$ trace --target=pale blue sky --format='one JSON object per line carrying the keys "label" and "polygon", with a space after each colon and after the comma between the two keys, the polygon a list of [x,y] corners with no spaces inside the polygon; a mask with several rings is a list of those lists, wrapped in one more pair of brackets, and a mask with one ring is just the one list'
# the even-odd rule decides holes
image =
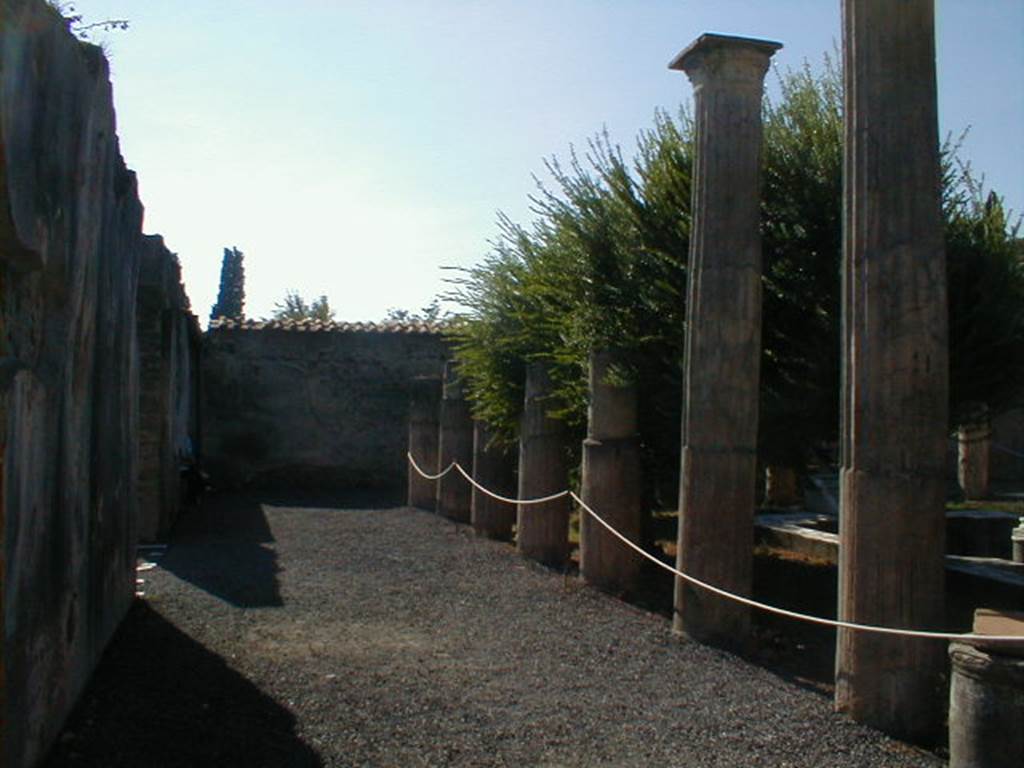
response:
{"label": "pale blue sky", "polygon": [[[603,127],[630,153],[637,130],[650,125],[656,107],[674,110],[693,95],[684,75],[666,69],[669,60],[704,30],[750,35],[784,42],[775,64],[782,69],[817,63],[840,37],[839,0],[647,0],[359,1],[333,0],[78,0],[86,19],[129,18],[130,30],[103,35],[111,54],[119,132],[127,164],[138,172],[148,232],[159,232],[180,256],[194,309],[204,322],[216,295],[222,249],[235,244],[246,253],[247,317],[266,316],[289,288],[310,296],[327,293],[341,320],[377,320],[391,307],[419,309],[443,288],[441,266],[473,264],[487,251],[498,209],[523,222],[530,220],[527,197],[546,156],[564,155]],[[940,0],[937,5],[940,128],[943,134],[972,126],[963,153],[1017,212],[1024,210],[1024,6],[1020,0]]]}

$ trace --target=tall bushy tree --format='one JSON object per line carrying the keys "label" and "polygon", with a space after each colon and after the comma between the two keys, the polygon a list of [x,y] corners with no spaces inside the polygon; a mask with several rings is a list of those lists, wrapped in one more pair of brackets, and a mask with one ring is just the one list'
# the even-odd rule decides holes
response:
{"label": "tall bushy tree", "polygon": [[996,414],[1024,403],[1024,240],[1019,239],[1020,220],[1011,223],[1001,198],[993,192],[986,193],[967,166],[954,162],[947,165],[944,204],[949,291],[950,364],[950,415],[954,424],[969,418],[973,406],[980,403]]}
{"label": "tall bushy tree", "polygon": [[808,66],[780,77],[780,96],[778,103],[766,98],[764,110],[763,178],[762,190],[763,306],[759,449],[765,463],[799,467],[808,444],[835,437],[838,427],[840,348],[840,271],[842,219],[843,120],[841,74],[828,56],[818,74]]}
{"label": "tall bushy tree", "polygon": [[243,260],[245,255],[236,247],[224,249],[218,297],[211,310],[210,317],[211,321],[219,317],[242,320],[244,316],[245,288],[244,289],[245,278]]}
{"label": "tall bushy tree", "polygon": [[[581,159],[574,151],[564,167],[554,160],[547,165],[554,182],[532,198],[537,219],[528,229],[501,218],[496,246],[480,265],[464,272],[449,297],[466,308],[452,335],[476,413],[509,437],[515,437],[525,361],[542,358],[555,366],[561,417],[578,426],[585,418],[586,395],[584,375],[587,355],[593,347],[615,348],[631,376],[641,382],[641,431],[650,474],[649,503],[672,503],[676,483],[693,150],[693,122],[684,111],[677,119],[658,112],[653,127],[639,135],[636,158],[629,165],[603,133],[594,139]],[[764,304],[760,453],[767,463],[802,466],[808,446],[833,439],[838,431],[843,132],[841,76],[828,57],[820,73],[806,67],[781,76],[779,101],[765,101],[763,208]],[[944,152],[951,341],[952,413],[965,401],[982,400],[998,411],[1020,395],[1024,361],[1024,292],[1019,246],[998,197],[983,194],[968,172],[956,165],[954,146]]]}

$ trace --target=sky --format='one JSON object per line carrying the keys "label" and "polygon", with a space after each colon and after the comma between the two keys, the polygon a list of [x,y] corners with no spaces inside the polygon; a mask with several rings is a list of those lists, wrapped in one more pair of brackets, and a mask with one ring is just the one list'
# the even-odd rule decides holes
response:
{"label": "sky", "polygon": [[[311,299],[325,293],[340,320],[382,320],[391,307],[417,311],[445,289],[446,267],[471,267],[488,252],[499,210],[524,225],[533,220],[528,201],[548,157],[563,157],[603,129],[631,156],[637,132],[651,125],[656,108],[676,111],[693,99],[685,74],[667,70],[667,63],[701,33],[709,31],[773,39],[784,44],[765,83],[768,94],[777,93],[777,72],[820,63],[823,55],[837,50],[841,38],[840,0],[291,0],[80,0],[74,4],[87,21],[127,18],[129,30],[93,35],[109,52],[122,154],[139,179],[147,233],[158,233],[179,256],[193,309],[204,325],[216,296],[223,248],[235,246],[245,253],[247,318],[267,317],[290,290]],[[937,0],[936,29],[940,133],[957,135],[969,128],[961,153],[1015,212],[1024,212],[1024,4],[1018,0]]]}

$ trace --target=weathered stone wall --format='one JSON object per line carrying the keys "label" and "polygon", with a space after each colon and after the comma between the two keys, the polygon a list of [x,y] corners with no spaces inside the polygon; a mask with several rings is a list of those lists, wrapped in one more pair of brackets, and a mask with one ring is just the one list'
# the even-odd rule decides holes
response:
{"label": "weathered stone wall", "polygon": [[139,510],[139,539],[151,541],[164,537],[176,519],[183,500],[179,467],[183,460],[197,457],[199,430],[198,390],[198,367],[201,336],[197,318],[191,313],[188,299],[181,282],[180,264],[168,252],[159,236],[145,236],[143,240],[142,261],[137,306],[137,329],[140,353]]}
{"label": "weathered stone wall", "polygon": [[[4,623],[0,673],[0,763],[11,768],[32,765],[42,758],[87,680],[101,652],[133,598],[137,503],[138,371],[136,304],[141,255],[146,248],[141,229],[143,213],[133,174],[127,170],[119,152],[107,62],[98,48],[75,41],[56,12],[40,0],[0,0],[0,460],[0,597]],[[156,249],[155,261],[172,258]]]}
{"label": "weathered stone wall", "polygon": [[202,370],[204,465],[215,486],[272,485],[343,489],[362,488],[382,491],[400,504],[405,494],[409,405],[414,377],[440,377],[446,355],[445,343],[435,327],[415,324],[384,326],[349,324],[238,323],[224,320],[205,335]]}

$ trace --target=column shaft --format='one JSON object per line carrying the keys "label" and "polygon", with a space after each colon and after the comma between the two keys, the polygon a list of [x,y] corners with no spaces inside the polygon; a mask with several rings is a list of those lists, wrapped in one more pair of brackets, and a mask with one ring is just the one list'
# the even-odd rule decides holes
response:
{"label": "column shaft", "polygon": [[[761,254],[759,201],[763,78],[778,43],[704,34],[670,65],[687,73],[695,88],[696,140],[688,292],[678,552],[678,568],[730,591],[748,595],[751,591],[761,328]],[[676,579],[674,629],[701,640],[728,646],[743,645],[749,632],[749,610]]]}
{"label": "column shaft", "polygon": [[[635,543],[640,543],[642,531],[642,492],[639,441],[637,433],[637,391],[633,382],[616,382],[613,369],[614,356],[606,352],[593,352],[590,363],[590,404],[588,416],[588,437],[583,444],[581,498],[617,530]],[[642,558],[582,510],[580,520],[580,572],[585,581],[606,590],[619,593],[632,593],[638,588]]]}
{"label": "column shaft", "polygon": [[[438,472],[439,417],[441,394],[441,381],[437,379],[417,379],[413,381],[410,406],[408,450],[420,468],[425,472],[433,474]],[[436,481],[424,479],[410,464],[408,468],[408,505],[432,511],[436,509]]]}
{"label": "column shaft", "polygon": [[[473,453],[473,426],[468,402],[465,398],[453,364],[450,362],[446,364],[440,415],[439,464],[441,471],[455,461],[467,471],[472,467]],[[470,523],[471,486],[456,469],[437,482],[437,512],[458,522]]]}
{"label": "column shaft", "polygon": [[[844,0],[845,156],[844,183],[842,437],[840,512],[839,616],[844,620],[898,627],[940,628],[943,620],[948,364],[946,281],[941,222],[935,75],[933,0]],[[835,698],[836,708],[889,733],[913,740],[931,740],[941,729],[945,708],[943,642],[838,630]]]}
{"label": "column shaft", "polygon": [[[493,444],[493,434],[484,422],[476,421],[474,425],[473,446],[473,464],[472,475],[479,484],[500,495],[513,498],[516,493],[516,469],[517,453],[510,448]],[[472,526],[477,534],[493,539],[510,540],[516,519],[516,505],[497,500],[473,487],[471,507]]]}
{"label": "column shaft", "polygon": [[[552,407],[551,395],[552,385],[545,363],[531,363],[527,368],[524,409],[521,425],[520,437],[518,498],[538,498],[566,490],[568,483],[568,474],[564,428],[561,422],[551,418],[547,414]],[[554,567],[563,567],[568,559],[568,529],[570,502],[568,496],[541,504],[517,506],[517,549],[525,556]]]}

